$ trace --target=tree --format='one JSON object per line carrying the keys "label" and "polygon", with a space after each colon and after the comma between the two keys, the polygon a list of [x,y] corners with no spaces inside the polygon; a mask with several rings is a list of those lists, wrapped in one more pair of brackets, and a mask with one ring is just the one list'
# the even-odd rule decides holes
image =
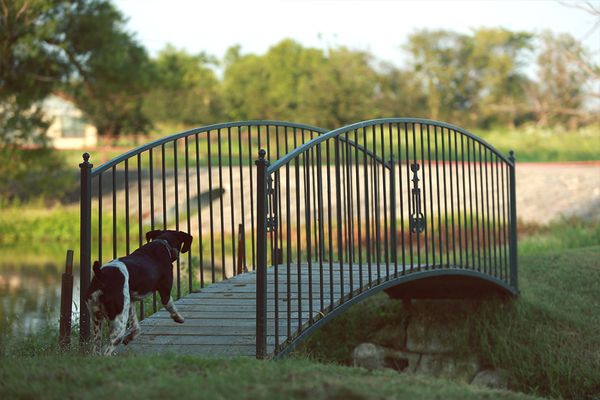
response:
{"label": "tree", "polygon": [[541,50],[537,58],[538,76],[538,82],[534,85],[529,86],[529,95],[532,102],[531,106],[537,118],[538,124],[543,126],[554,125],[568,125],[573,128],[582,123],[597,119],[597,113],[592,112],[587,106],[588,101],[600,93],[595,92],[592,83],[600,78],[600,68],[592,63],[582,45],[570,35],[566,34],[555,35],[546,31],[541,37]]}
{"label": "tree", "polygon": [[63,37],[55,37],[51,44],[62,50],[73,70],[65,87],[66,91],[72,95],[78,105],[95,124],[100,134],[118,135],[124,132],[146,132],[150,125],[150,120],[144,113],[142,108],[144,95],[148,92],[152,79],[152,71],[150,61],[146,51],[124,27],[126,20],[118,10],[107,0],[80,0],[68,2],[66,16],[58,22]]}
{"label": "tree", "polygon": [[149,126],[149,120],[141,111],[142,100],[150,82],[149,60],[145,50],[124,27],[125,19],[108,0],[0,0],[0,51],[2,55],[0,62],[0,134],[4,143],[20,143],[28,140],[47,125],[41,113],[39,102],[55,90],[68,93],[98,128],[100,133],[118,134],[123,131],[143,131]]}
{"label": "tree", "polygon": [[39,104],[56,86],[70,69],[58,50],[46,44],[61,33],[54,21],[64,16],[64,10],[57,1],[32,0],[26,1],[0,0],[0,143],[7,144],[23,143],[32,139],[33,133],[46,128],[48,121],[44,120]]}
{"label": "tree", "polygon": [[156,78],[149,93],[146,97],[143,110],[148,115],[156,122],[182,123],[187,125],[198,124],[205,124],[217,122],[221,119],[222,107],[220,96],[220,83],[210,66],[218,63],[215,59],[205,54],[191,55],[182,50],[178,50],[169,45],[159,53],[157,58],[153,62],[153,71]]}
{"label": "tree", "polygon": [[431,119],[446,119],[465,124],[485,123],[489,118],[493,120],[498,113],[508,111],[508,120],[515,119],[516,105],[523,96],[522,86],[527,80],[522,70],[524,53],[529,49],[531,35],[521,32],[512,32],[502,29],[480,29],[469,35],[446,31],[421,31],[411,35],[406,46],[412,60],[412,70],[422,80]]}

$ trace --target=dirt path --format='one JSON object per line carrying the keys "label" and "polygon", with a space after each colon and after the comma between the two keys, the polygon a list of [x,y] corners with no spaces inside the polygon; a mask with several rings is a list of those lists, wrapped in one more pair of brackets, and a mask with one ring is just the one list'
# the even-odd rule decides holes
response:
{"label": "dirt path", "polygon": [[525,163],[517,164],[517,206],[518,218],[524,222],[539,223],[544,224],[562,217],[579,217],[587,219],[592,218],[600,219],[600,162],[592,162],[588,163]]}

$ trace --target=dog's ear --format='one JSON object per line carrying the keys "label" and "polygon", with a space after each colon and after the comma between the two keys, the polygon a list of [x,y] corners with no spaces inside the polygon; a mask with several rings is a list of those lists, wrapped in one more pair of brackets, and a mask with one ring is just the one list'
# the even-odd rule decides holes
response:
{"label": "dog's ear", "polygon": [[101,271],[100,266],[101,266],[99,261],[95,261],[92,268],[95,276],[99,278],[100,280]]}
{"label": "dog's ear", "polygon": [[193,238],[192,236],[185,232],[178,232],[178,236],[181,241],[183,245],[181,249],[181,253],[185,253],[189,251],[191,247],[191,245]]}
{"label": "dog's ear", "polygon": [[150,240],[154,240],[157,237],[163,233],[163,231],[161,230],[153,230],[148,232],[147,232],[145,236],[147,242],[150,242]]}

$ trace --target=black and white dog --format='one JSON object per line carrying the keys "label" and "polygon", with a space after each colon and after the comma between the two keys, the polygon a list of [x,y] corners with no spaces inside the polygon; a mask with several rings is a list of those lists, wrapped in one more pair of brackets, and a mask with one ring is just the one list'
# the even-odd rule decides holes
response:
{"label": "black and white dog", "polygon": [[179,253],[187,253],[190,249],[193,237],[185,232],[166,230],[154,230],[146,233],[147,243],[127,256],[119,258],[102,265],[97,260],[93,266],[94,276],[86,295],[87,306],[92,316],[94,351],[99,354],[101,347],[101,319],[108,319],[110,328],[109,343],[103,354],[111,355],[120,343],[127,344],[140,335],[140,327],[134,307],[132,303],[158,291],[163,305],[176,323],[183,323],[184,319],[177,311],[170,295],[173,279],[173,262],[177,260]]}

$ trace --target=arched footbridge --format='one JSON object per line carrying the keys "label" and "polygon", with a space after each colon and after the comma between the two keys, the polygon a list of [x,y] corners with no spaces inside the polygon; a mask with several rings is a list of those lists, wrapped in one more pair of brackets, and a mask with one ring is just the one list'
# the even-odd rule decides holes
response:
{"label": "arched footbridge", "polygon": [[[248,356],[262,358],[283,356],[317,328],[358,301],[383,290],[395,298],[460,298],[498,295],[511,297],[518,293],[515,185],[515,162],[512,152],[507,158],[486,142],[463,129],[443,122],[409,118],[367,120],[330,131],[307,125],[275,121],[248,121],[211,125],[162,138],[124,154],[94,169],[86,157],[81,167],[81,294],[89,284],[91,260],[106,261],[127,254],[142,245],[145,232],[152,229],[177,229],[194,235],[193,249],[174,264],[173,298],[186,323],[176,324],[157,306],[156,297],[139,306],[143,334],[126,347],[129,352],[170,352],[215,356]],[[80,337],[83,342],[89,339],[89,314],[82,307]]]}

